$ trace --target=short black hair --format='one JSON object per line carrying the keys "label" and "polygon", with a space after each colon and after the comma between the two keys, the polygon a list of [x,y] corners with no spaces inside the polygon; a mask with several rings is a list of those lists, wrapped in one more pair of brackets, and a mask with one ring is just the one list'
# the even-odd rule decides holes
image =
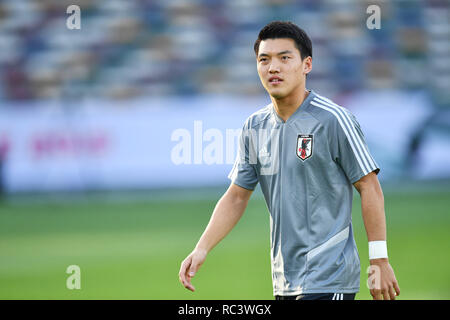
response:
{"label": "short black hair", "polygon": [[254,50],[256,55],[258,55],[259,47],[261,41],[268,39],[290,38],[294,41],[297,48],[300,52],[302,60],[309,56],[313,57],[312,56],[312,43],[305,31],[293,23],[289,21],[273,21],[268,24],[262,28],[254,45]]}

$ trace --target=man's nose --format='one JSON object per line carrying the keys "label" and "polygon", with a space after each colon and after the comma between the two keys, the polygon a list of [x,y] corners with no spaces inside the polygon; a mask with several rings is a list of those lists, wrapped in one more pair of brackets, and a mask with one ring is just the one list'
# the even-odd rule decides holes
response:
{"label": "man's nose", "polygon": [[277,63],[273,61],[270,64],[269,69],[269,73],[279,73],[280,71],[280,69],[278,63]]}

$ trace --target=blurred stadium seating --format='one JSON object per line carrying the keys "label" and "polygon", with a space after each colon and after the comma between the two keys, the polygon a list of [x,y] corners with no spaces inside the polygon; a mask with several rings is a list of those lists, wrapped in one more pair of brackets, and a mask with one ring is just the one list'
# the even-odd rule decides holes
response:
{"label": "blurred stadium seating", "polygon": [[[124,1],[120,0],[78,1],[44,0],[37,1],[16,0],[0,2],[0,70],[0,97],[5,101],[86,97],[124,99],[136,97],[218,93],[254,95],[262,92],[255,70],[252,46],[259,29],[270,20],[290,20],[305,28],[313,39],[315,64],[310,78],[311,86],[325,92],[340,94],[357,90],[392,87],[404,89],[425,89],[431,93],[436,104],[449,106],[450,96],[450,17],[448,0],[420,1],[415,0],[383,1],[318,0],[314,1],[272,0],[259,1],[255,0],[144,0]],[[65,29],[66,9],[71,3],[81,7],[82,30]],[[381,6],[381,30],[361,28],[368,16],[366,9],[371,3]]]}

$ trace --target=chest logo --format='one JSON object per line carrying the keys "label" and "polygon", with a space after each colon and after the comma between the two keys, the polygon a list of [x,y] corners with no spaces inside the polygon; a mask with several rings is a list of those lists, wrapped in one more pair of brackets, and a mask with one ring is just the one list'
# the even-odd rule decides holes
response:
{"label": "chest logo", "polygon": [[305,160],[311,157],[313,153],[313,136],[312,134],[308,135],[304,134],[299,134],[297,140],[297,149],[296,153],[299,158],[304,161]]}

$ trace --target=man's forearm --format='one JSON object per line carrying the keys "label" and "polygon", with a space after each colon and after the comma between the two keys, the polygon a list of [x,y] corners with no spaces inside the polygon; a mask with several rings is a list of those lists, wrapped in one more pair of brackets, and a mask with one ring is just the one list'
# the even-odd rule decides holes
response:
{"label": "man's forearm", "polygon": [[384,206],[384,195],[377,179],[362,185],[359,191],[360,191],[362,211],[362,215],[367,235],[368,241],[386,240],[386,222]]}
{"label": "man's forearm", "polygon": [[400,289],[393,270],[389,263],[387,258],[386,235],[386,221],[384,207],[384,198],[382,190],[378,180],[376,174],[372,172],[359,180],[354,184],[361,196],[362,212],[363,219],[369,243],[369,256],[371,267],[376,267],[371,270],[369,280],[371,281],[369,286],[371,294],[374,299],[378,300],[384,298],[385,300],[394,299],[400,294]]}
{"label": "man's forearm", "polygon": [[232,229],[243,215],[252,191],[241,187],[232,183],[226,192],[218,202],[214,210],[210,220],[195,248],[183,261],[180,268],[179,277],[181,283],[189,290],[195,291],[195,287],[192,285],[191,280],[205,260],[207,255]]}
{"label": "man's forearm", "polygon": [[364,190],[361,194],[362,215],[367,235],[368,241],[386,240],[386,223],[384,207],[384,198],[382,192],[377,190]]}
{"label": "man's forearm", "polygon": [[205,250],[208,252],[218,244],[232,229],[241,218],[246,208],[248,202],[248,198],[242,198],[238,197],[228,190],[218,202],[214,210],[210,220],[205,230],[195,248]]}

